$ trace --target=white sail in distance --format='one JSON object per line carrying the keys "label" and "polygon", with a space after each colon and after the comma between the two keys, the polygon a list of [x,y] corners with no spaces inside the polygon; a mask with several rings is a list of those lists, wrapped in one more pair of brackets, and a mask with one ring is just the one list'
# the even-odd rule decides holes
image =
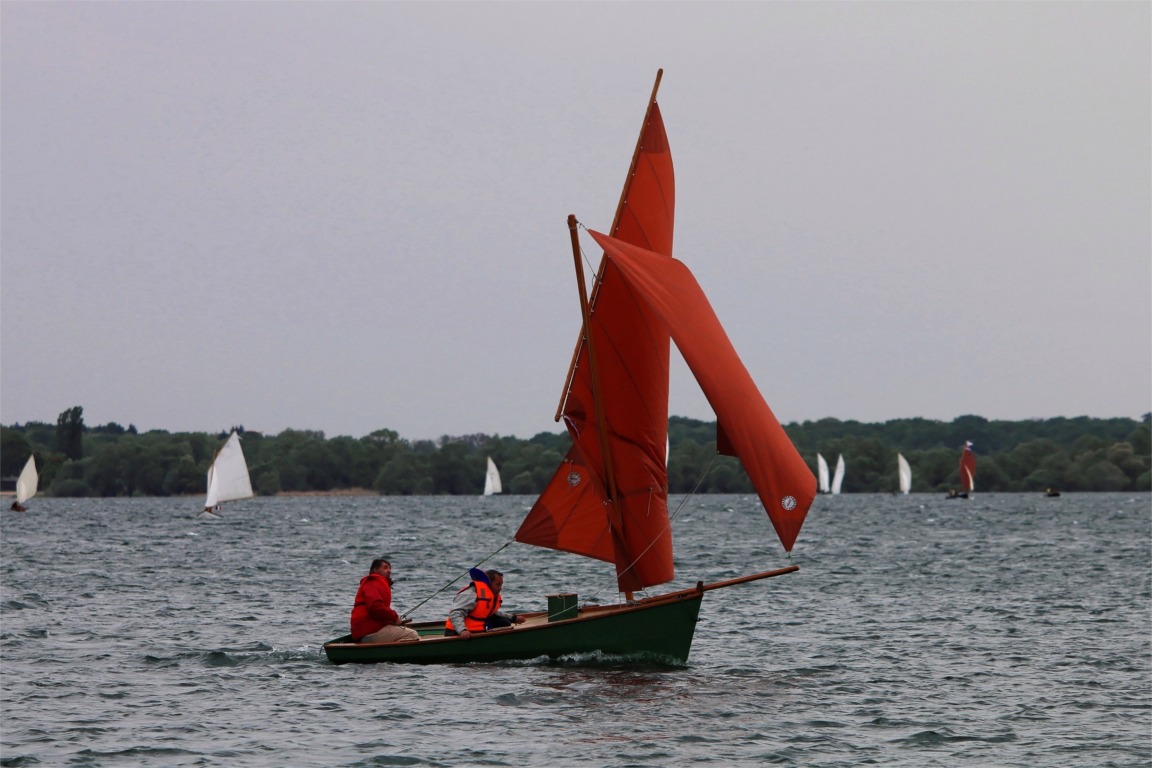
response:
{"label": "white sail in distance", "polygon": [[502,485],[500,475],[497,467],[491,457],[487,457],[487,470],[483,495],[486,496],[502,493]]}
{"label": "white sail in distance", "polygon": [[36,495],[38,488],[38,474],[36,469],[34,456],[30,455],[16,482],[16,500],[17,504],[22,504]]}
{"label": "white sail in distance", "polygon": [[912,476],[910,465],[902,455],[898,453],[897,456],[900,492],[906,495],[910,492]]}
{"label": "white sail in distance", "polygon": [[829,468],[827,462],[821,454],[817,453],[818,475],[818,489],[820,493],[828,493],[830,488],[829,481]]}
{"label": "white sail in distance", "polygon": [[233,431],[224,446],[220,449],[208,471],[208,491],[204,509],[210,509],[221,503],[246,498],[250,498],[254,496],[245,459],[240,444],[240,437]]}
{"label": "white sail in distance", "polygon": [[831,493],[835,495],[840,493],[845,471],[845,464],[842,454],[839,455],[835,469],[831,486]]}

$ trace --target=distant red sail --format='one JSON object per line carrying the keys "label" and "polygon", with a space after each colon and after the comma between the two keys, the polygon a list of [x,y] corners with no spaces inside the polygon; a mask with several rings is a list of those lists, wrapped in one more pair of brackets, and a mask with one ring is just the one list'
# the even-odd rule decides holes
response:
{"label": "distant red sail", "polygon": [[976,469],[976,458],[972,448],[972,442],[967,442],[963,450],[960,461],[960,476],[962,489],[965,493],[974,491],[974,477]]}
{"label": "distant red sail", "polygon": [[590,233],[639,298],[664,323],[717,415],[719,429],[740,459],[755,488],[785,550],[791,551],[816,492],[816,479],[773,414],[735,350],[694,276],[682,262],[595,232]]}

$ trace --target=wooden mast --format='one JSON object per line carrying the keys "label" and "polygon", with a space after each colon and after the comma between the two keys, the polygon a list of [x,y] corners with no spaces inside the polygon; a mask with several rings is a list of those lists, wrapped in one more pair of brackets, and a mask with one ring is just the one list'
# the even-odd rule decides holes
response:
{"label": "wooden mast", "polygon": [[[610,447],[606,431],[607,428],[600,388],[595,346],[592,341],[590,303],[588,299],[579,243],[576,217],[571,213],[568,217],[568,223],[579,292],[583,322],[582,343],[587,345],[591,385],[595,415],[605,474],[613,536],[619,548],[623,549],[622,534],[622,518],[618,504],[618,493]],[[627,599],[632,600],[632,592],[626,592]]]}

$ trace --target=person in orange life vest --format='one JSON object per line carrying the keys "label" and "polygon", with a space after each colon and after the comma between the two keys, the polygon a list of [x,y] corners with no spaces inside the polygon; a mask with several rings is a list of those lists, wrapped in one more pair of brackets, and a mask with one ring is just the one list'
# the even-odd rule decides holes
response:
{"label": "person in orange life vest", "polygon": [[391,607],[392,566],[386,559],[374,559],[371,565],[369,574],[362,579],[356,596],[350,619],[351,636],[354,642],[372,643],[419,640],[419,634],[413,629],[402,625],[400,617]]}
{"label": "person in orange life vest", "polygon": [[495,570],[484,571],[474,568],[468,572],[473,582],[459,591],[453,601],[446,624],[445,635],[469,638],[473,633],[482,632],[499,627],[507,627],[514,623],[522,623],[526,620],[521,616],[508,614],[500,610],[502,599],[503,574]]}

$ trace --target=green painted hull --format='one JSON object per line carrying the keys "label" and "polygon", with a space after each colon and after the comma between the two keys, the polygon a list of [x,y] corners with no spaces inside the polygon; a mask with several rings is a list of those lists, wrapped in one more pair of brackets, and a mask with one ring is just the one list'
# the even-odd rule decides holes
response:
{"label": "green painted hull", "polygon": [[555,658],[598,652],[615,656],[638,657],[680,665],[687,661],[704,593],[698,589],[655,598],[632,605],[584,607],[576,618],[548,623],[546,613],[527,614],[527,623],[472,636],[468,639],[443,636],[443,623],[426,623],[413,626],[422,634],[419,642],[372,644],[355,644],[346,636],[327,642],[323,647],[329,660],[335,664],[392,662],[425,664],[487,662],[545,657]]}

